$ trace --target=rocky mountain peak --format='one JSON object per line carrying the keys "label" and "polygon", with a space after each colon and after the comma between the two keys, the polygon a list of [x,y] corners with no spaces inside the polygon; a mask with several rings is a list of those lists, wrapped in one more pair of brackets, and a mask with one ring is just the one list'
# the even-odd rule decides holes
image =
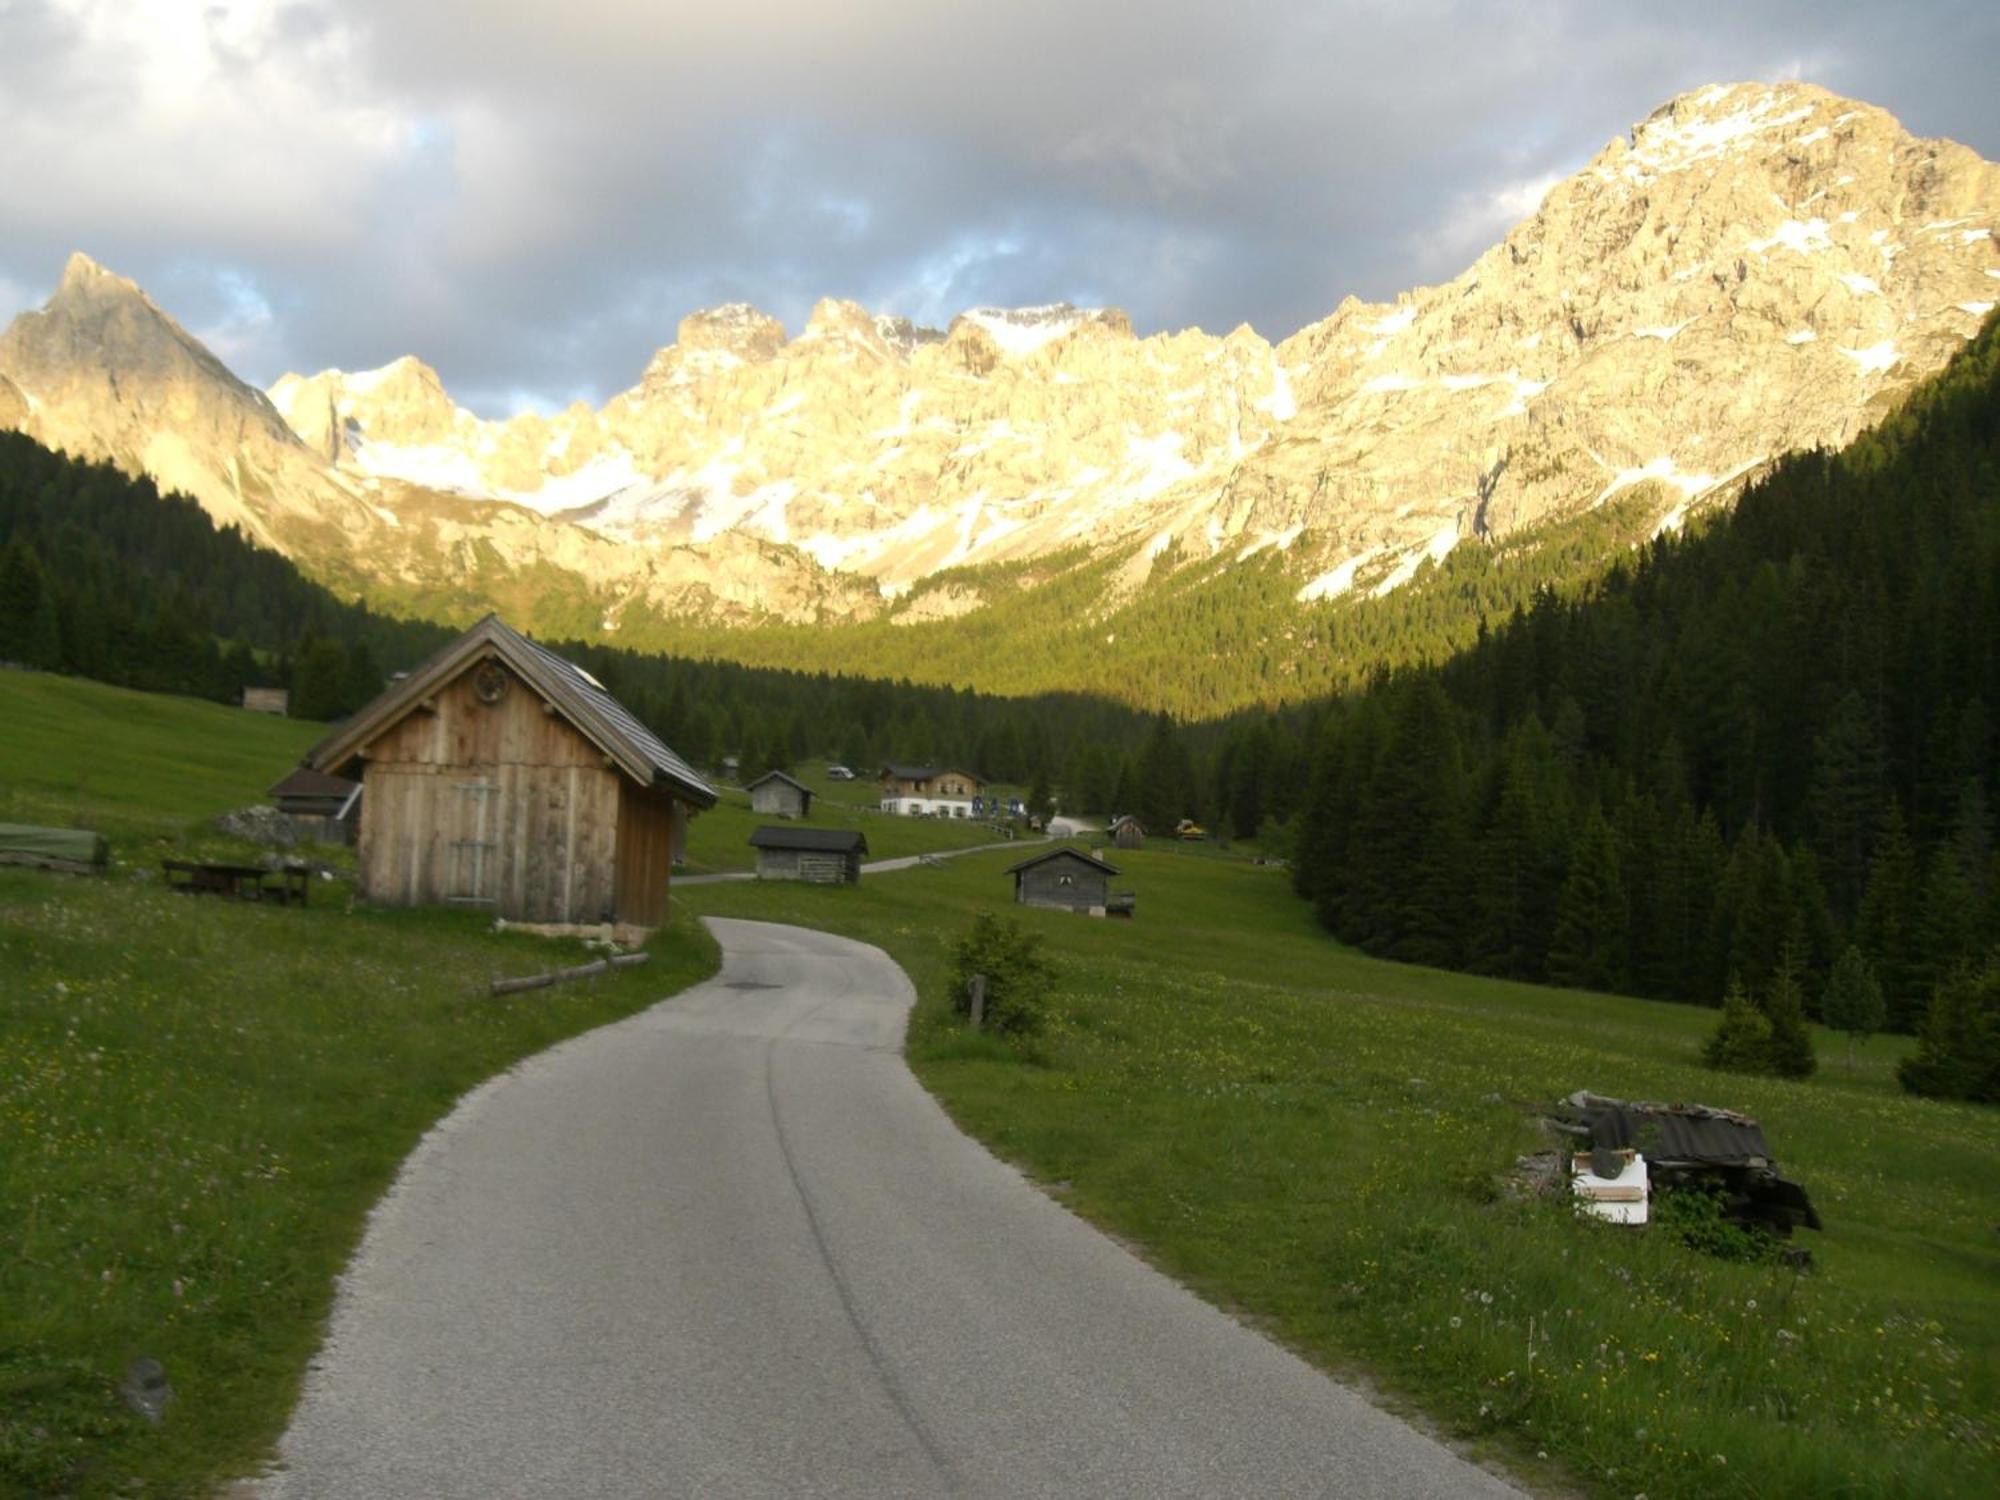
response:
{"label": "rocky mountain peak", "polygon": [[779,320],[747,303],[735,302],[689,314],[678,325],[675,346],[684,354],[724,354],[748,362],[764,362],[774,357],[787,341],[785,328]]}
{"label": "rocky mountain peak", "polygon": [[860,304],[849,299],[825,298],[815,303],[800,340],[832,340],[856,343],[878,354],[888,355],[889,347],[877,327],[877,320]]}
{"label": "rocky mountain peak", "polygon": [[67,260],[56,291],[58,297],[109,292],[122,292],[144,297],[136,284],[113,273],[82,251],[74,251]]}
{"label": "rocky mountain peak", "polygon": [[966,324],[979,330],[999,353],[1010,358],[1023,358],[1082,331],[1130,339],[1134,336],[1129,317],[1118,308],[1084,309],[1065,302],[1020,308],[980,307],[969,309],[952,322],[950,333],[956,333]]}
{"label": "rocky mountain peak", "polygon": [[298,509],[332,509],[357,540],[341,576],[381,570],[369,548],[400,558],[399,587],[420,574],[426,507],[456,505],[438,557],[490,555],[554,566],[622,599],[722,618],[924,617],[978,606],[973,594],[922,588],[940,570],[1080,553],[1118,559],[1112,590],[1144,588],[1157,569],[1279,560],[1303,602],[1395,590],[1450,553],[1627,497],[1666,529],[1789,449],[1845,441],[1950,356],[2000,299],[2000,169],[1960,145],[1912,138],[1886,113],[1805,85],[1729,84],[1681,95],[1615,139],[1458,277],[1375,304],[1352,298],[1275,348],[1246,326],[1217,339],[1197,329],[1137,338],[1124,312],[1066,304],[970,308],[941,333],[834,298],[818,303],[795,341],[776,318],[740,302],[690,314],[635,385],[603,406],[484,422],[452,402],[433,370],[411,357],[360,375],[287,376],[271,394],[306,445],[255,436],[276,415],[132,287],[84,260],[46,310],[18,319],[1,344],[0,424],[22,425],[181,483],[226,518],[257,485]]}
{"label": "rocky mountain peak", "polygon": [[943,330],[916,324],[910,318],[894,315],[877,315],[873,320],[876,331],[886,344],[907,358],[919,348],[940,343],[946,337]]}

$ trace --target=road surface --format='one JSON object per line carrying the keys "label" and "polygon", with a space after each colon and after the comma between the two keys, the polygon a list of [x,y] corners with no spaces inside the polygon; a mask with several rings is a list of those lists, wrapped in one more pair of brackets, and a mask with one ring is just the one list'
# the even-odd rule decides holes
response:
{"label": "road surface", "polygon": [[637,1016],[561,1045],[474,1091],[417,1150],[371,1220],[281,1451],[284,1468],[258,1486],[271,1500],[798,1496],[1500,1496],[1514,1491],[1180,1289],[1060,1207],[955,1129],[900,1059],[909,981],[880,950],[805,929],[711,918],[726,959],[718,977]]}

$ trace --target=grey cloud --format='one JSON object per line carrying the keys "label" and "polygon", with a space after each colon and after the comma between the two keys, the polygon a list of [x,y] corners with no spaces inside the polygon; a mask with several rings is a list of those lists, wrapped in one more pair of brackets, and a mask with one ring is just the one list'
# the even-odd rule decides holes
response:
{"label": "grey cloud", "polygon": [[[1505,228],[1527,184],[1575,170],[1603,143],[1676,93],[1708,83],[1796,72],[1995,156],[2000,134],[1990,60],[2000,53],[2000,13],[1985,5],[1691,4],[1636,17],[1574,0],[1328,4],[1299,0],[1021,0],[973,5],[930,0],[773,0],[739,5],[473,0],[221,3],[207,20],[213,127],[182,142],[188,174],[163,188],[158,154],[108,103],[143,64],[130,38],[92,36],[51,7],[0,0],[0,136],[19,121],[62,148],[61,171],[0,176],[0,286],[47,286],[68,249],[81,247],[141,280],[192,326],[224,329],[245,376],[265,382],[285,368],[373,365],[414,350],[481,410],[622,389],[692,307],[735,297],[758,302],[798,328],[816,297],[835,294],[938,322],[976,302],[1116,301],[1142,330],[1249,323],[1275,338],[1325,314],[1349,291],[1372,298],[1454,274]],[[230,139],[259,110],[270,139]],[[246,286],[270,305],[268,320],[245,319]]]}

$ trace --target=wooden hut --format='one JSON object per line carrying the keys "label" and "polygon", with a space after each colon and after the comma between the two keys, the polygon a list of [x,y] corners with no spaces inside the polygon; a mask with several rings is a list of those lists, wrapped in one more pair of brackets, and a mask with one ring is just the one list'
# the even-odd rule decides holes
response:
{"label": "wooden hut", "polygon": [[1122,849],[1141,849],[1145,841],[1145,829],[1138,819],[1128,814],[1114,819],[1107,830],[1115,847]]}
{"label": "wooden hut", "polygon": [[1082,850],[1065,846],[1041,853],[1012,866],[1008,872],[1014,876],[1016,904],[1103,914],[1112,903],[1108,880],[1119,873],[1116,868]]}
{"label": "wooden hut", "polygon": [[587,672],[489,616],[403,677],[309,751],[305,766],[329,774],[358,773],[364,787],[358,857],[359,886],[369,900],[388,905],[451,904],[487,909],[512,920],[565,927],[612,923],[639,928],[657,927],[667,914],[670,864],[690,811],[714,806],[716,793]]}
{"label": "wooden hut", "polygon": [[772,770],[748,784],[753,811],[762,814],[790,818],[808,817],[813,794],[810,789],[782,771]]}
{"label": "wooden hut", "polygon": [[756,872],[758,879],[786,879],[820,883],[859,883],[861,861],[868,851],[865,835],[856,830],[765,826],[754,831],[749,842],[756,852]]}
{"label": "wooden hut", "polygon": [[296,837],[327,842],[353,844],[357,839],[362,786],[356,779],[332,776],[301,765],[270,788],[267,794],[280,813],[285,814]]}

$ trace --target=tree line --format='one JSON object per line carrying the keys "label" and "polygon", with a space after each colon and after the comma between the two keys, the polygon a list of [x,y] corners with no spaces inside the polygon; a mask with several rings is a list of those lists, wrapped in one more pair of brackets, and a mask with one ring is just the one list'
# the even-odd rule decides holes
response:
{"label": "tree line", "polygon": [[1714,1005],[1734,986],[1757,998],[1795,985],[1808,1012],[1819,1006],[1840,955],[1853,946],[1881,986],[1890,1028],[1918,1030],[1933,997],[2000,943],[2000,875],[1993,839],[2000,686],[2000,323],[1991,323],[1937,379],[1844,452],[1794,455],[1747,491],[1734,511],[1685,536],[1661,536],[1577,599],[1545,592],[1448,664],[1388,674],[1330,706],[1312,730],[1310,782],[1297,835],[1296,888],[1341,938],[1394,959]]}

